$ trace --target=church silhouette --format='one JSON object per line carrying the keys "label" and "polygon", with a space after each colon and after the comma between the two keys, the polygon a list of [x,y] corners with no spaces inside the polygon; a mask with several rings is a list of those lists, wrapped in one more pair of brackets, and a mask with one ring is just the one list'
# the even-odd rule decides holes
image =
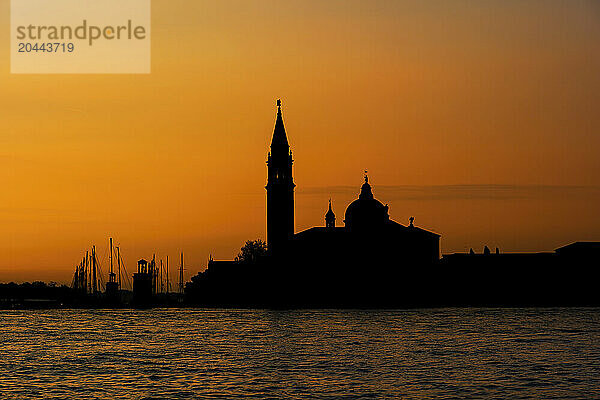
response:
{"label": "church silhouette", "polygon": [[278,99],[276,120],[267,161],[267,249],[249,258],[226,261],[210,259],[206,270],[194,276],[186,286],[186,302],[191,305],[229,307],[312,308],[397,308],[463,306],[548,306],[599,305],[600,301],[593,276],[600,257],[600,242],[578,242],[558,248],[554,252],[532,253],[501,253],[497,247],[493,254],[487,245],[482,253],[469,252],[440,255],[440,235],[415,226],[412,216],[407,227],[391,219],[388,205],[376,200],[366,172],[358,197],[346,207],[342,224],[337,224],[331,199],[324,215],[324,226],[317,226],[296,233],[294,229],[294,201],[293,158],[283,120],[281,103]]}
{"label": "church silhouette", "polygon": [[368,258],[390,267],[394,264],[409,263],[430,263],[439,260],[439,235],[414,226],[412,216],[408,227],[389,219],[389,208],[374,197],[366,172],[359,196],[346,209],[342,227],[335,224],[336,219],[330,202],[325,217],[325,227],[314,227],[298,233],[294,233],[294,187],[292,168],[293,159],[283,121],[280,99],[279,101],[275,126],[267,162],[268,167],[267,198],[267,244],[270,255],[296,259],[300,258],[313,265],[331,265],[339,262],[346,257],[348,262]]}
{"label": "church silhouette", "polygon": [[375,198],[366,171],[359,195],[346,209],[342,226],[337,226],[331,200],[325,215],[325,224],[296,233],[294,229],[294,201],[293,158],[283,120],[281,101],[277,99],[277,114],[269,152],[267,158],[267,182],[266,186],[267,210],[267,254],[251,264],[235,261],[210,260],[207,270],[193,281],[198,286],[195,295],[205,302],[219,304],[232,302],[238,305],[327,306],[364,306],[388,302],[391,297],[396,297],[397,282],[407,269],[431,268],[440,260],[440,235],[415,226],[412,216],[408,227],[390,219],[389,207]]}

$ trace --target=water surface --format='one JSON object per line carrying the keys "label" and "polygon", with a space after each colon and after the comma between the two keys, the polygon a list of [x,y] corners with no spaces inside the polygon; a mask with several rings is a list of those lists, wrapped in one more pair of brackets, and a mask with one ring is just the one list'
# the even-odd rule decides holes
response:
{"label": "water surface", "polygon": [[600,398],[600,309],[459,309],[392,311],[297,311],[160,309],[156,310],[90,310],[0,311],[0,398],[89,399],[113,399],[270,398],[274,399],[455,398]]}

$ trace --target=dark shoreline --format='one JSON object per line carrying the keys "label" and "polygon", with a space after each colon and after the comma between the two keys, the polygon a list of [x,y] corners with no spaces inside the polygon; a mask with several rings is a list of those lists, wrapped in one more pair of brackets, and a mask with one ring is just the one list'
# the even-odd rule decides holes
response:
{"label": "dark shoreline", "polygon": [[600,307],[600,303],[588,304],[483,304],[460,304],[399,306],[377,307],[336,307],[326,306],[318,307],[314,306],[298,307],[251,306],[202,305],[186,304],[157,304],[145,306],[137,306],[127,305],[115,306],[99,305],[95,306],[85,305],[63,304],[46,304],[46,306],[35,306],[15,305],[14,308],[0,302],[0,311],[21,311],[44,310],[140,310],[175,309],[220,310],[259,310],[282,311],[336,310],[339,311],[388,311],[411,310],[458,309],[552,309],[556,308],[567,309],[583,308],[587,309]]}

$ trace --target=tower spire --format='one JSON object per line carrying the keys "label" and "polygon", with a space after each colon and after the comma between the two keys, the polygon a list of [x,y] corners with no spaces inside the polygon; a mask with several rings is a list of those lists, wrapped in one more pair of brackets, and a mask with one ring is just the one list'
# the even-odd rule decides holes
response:
{"label": "tower spire", "polygon": [[279,98],[277,101],[277,115],[271,145],[271,150],[274,154],[279,149],[285,150],[286,155],[289,149],[289,145],[283,121],[282,114],[281,105],[281,101]]}
{"label": "tower spire", "polygon": [[277,99],[277,113],[271,145],[271,150],[267,158],[268,172],[266,189],[267,193],[267,246],[269,250],[277,252],[281,245],[293,236],[294,232],[294,186],[292,172],[293,161],[282,117],[281,100]]}

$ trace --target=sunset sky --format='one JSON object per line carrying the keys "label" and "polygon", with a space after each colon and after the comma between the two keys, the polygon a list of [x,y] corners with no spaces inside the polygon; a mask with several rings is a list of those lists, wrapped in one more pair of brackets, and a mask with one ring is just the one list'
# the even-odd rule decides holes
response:
{"label": "sunset sky", "polygon": [[600,240],[600,1],[386,1],[152,0],[152,73],[147,75],[10,75],[9,0],[0,2],[0,241],[0,281],[51,280],[67,283],[85,250],[95,244],[101,257],[106,254],[109,235],[119,244],[130,273],[137,259],[169,256],[173,263],[182,249],[186,255],[186,278],[205,268],[209,254],[218,259],[232,259],[246,239],[265,238],[266,159],[276,113],[276,99],[282,98],[284,122],[293,153],[296,190],[296,231],[323,224],[329,196],[340,225],[346,205],[357,197],[367,168],[375,197],[389,205],[391,218],[405,225],[413,215],[417,225],[441,234],[442,253],[500,247],[501,251],[547,251],[576,240]]}

